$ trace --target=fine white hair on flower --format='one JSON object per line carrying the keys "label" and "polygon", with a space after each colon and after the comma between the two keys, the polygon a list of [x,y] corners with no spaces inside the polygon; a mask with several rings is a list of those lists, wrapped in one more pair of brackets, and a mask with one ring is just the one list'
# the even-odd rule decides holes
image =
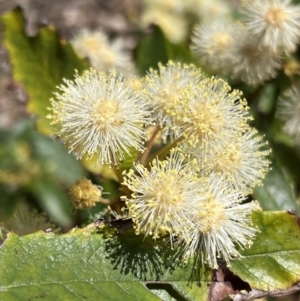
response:
{"label": "fine white hair on flower", "polygon": [[131,56],[125,49],[125,45],[123,40],[119,38],[109,41],[109,40],[105,33],[100,30],[90,30],[85,28],[80,30],[71,41],[72,44],[75,50],[80,56],[84,58],[88,58],[90,62],[92,67],[99,71],[107,71],[113,68],[122,73],[128,75],[134,75],[134,67]]}
{"label": "fine white hair on flower", "polygon": [[240,135],[234,134],[236,135],[229,139],[222,149],[216,150],[204,155],[200,152],[194,154],[197,158],[203,173],[208,175],[213,178],[214,177],[222,179],[226,183],[231,186],[244,195],[250,194],[256,185],[260,185],[266,174],[269,170],[270,162],[267,158],[270,152],[267,142],[259,135],[255,129],[251,129]]}
{"label": "fine white hair on flower", "polygon": [[285,132],[296,139],[296,143],[300,145],[300,91],[299,87],[293,86],[285,92],[279,99],[276,116],[285,122],[283,128]]}
{"label": "fine white hair on flower", "polygon": [[198,84],[204,77],[200,69],[197,68],[193,65],[187,65],[179,63],[176,63],[169,61],[166,66],[159,64],[159,70],[150,69],[149,71],[143,80],[143,95],[148,102],[149,106],[153,109],[153,118],[156,120],[157,124],[161,126],[162,130],[162,138],[165,143],[168,138],[172,140],[177,138],[181,133],[181,129],[178,127],[174,128],[175,124],[174,117],[168,113],[169,108],[170,108],[176,104],[177,100],[184,89],[186,89],[188,85],[197,86]]}
{"label": "fine white hair on flower", "polygon": [[195,26],[191,39],[192,43],[190,47],[193,53],[201,58],[201,60],[211,68],[215,70],[220,70],[227,71],[231,69],[232,61],[232,57],[234,57],[237,48],[237,44],[241,38],[242,26],[240,23],[231,21],[230,18],[219,18],[202,23]]}
{"label": "fine white hair on flower", "polygon": [[223,79],[212,77],[204,79],[196,85],[190,85],[179,97],[176,104],[169,109],[169,113],[175,119],[174,126],[182,130],[184,136],[186,141],[190,146],[206,152],[213,150],[219,149],[228,139],[232,139],[233,133],[239,133],[244,131],[249,127],[248,122],[251,118],[248,113],[248,109],[246,100],[241,98],[241,92],[237,90],[231,90],[231,88]]}
{"label": "fine white hair on flower", "polygon": [[270,150],[262,137],[258,135],[256,130],[252,129],[245,132],[242,136],[232,140],[226,144],[224,152],[216,151],[214,155],[214,163],[211,172],[211,176],[215,176],[219,177],[244,195],[250,194],[255,186],[261,184],[266,174],[269,170],[270,161],[266,158],[269,154]]}
{"label": "fine white hair on flower", "polygon": [[229,266],[231,259],[241,257],[235,246],[242,248],[249,248],[257,231],[252,225],[250,215],[254,210],[258,210],[260,206],[255,202],[240,204],[245,199],[240,193],[232,189],[220,179],[214,178],[207,186],[204,199],[199,202],[191,202],[189,207],[194,209],[190,213],[190,220],[192,225],[189,229],[189,240],[179,242],[183,244],[184,256],[187,258],[198,254],[202,257],[202,262],[207,263],[211,268],[218,269],[217,258],[222,258]]}
{"label": "fine white hair on flower", "polygon": [[107,73],[99,72],[91,69],[84,72],[82,76],[76,74],[74,81],[64,80],[64,83],[58,87],[61,93],[55,93],[56,98],[51,100],[52,106],[52,114],[50,117],[52,120],[52,124],[57,124],[60,130],[58,134],[60,135],[68,146],[70,151],[74,151],[78,154],[78,158],[82,158],[86,154],[90,157],[97,155],[97,164],[118,164],[119,160],[123,160],[126,153],[130,155],[130,148],[134,148],[140,151],[144,149],[143,144],[146,139],[146,132],[143,125],[149,123],[148,117],[151,112],[147,109],[146,104],[134,91],[129,83],[123,76],[118,74],[113,70]]}
{"label": "fine white hair on flower", "polygon": [[300,37],[300,6],[291,4],[291,0],[247,0],[243,2],[242,12],[244,16],[246,26],[250,34],[258,41],[259,45],[269,49],[276,54],[281,54],[282,52],[289,53],[295,51],[296,45],[299,41]]}
{"label": "fine white hair on flower", "polygon": [[196,177],[196,165],[178,151],[172,151],[170,157],[162,161],[155,159],[150,166],[150,171],[141,164],[136,164],[134,170],[124,173],[124,185],[128,187],[132,192],[131,198],[126,197],[122,197],[126,202],[129,214],[132,218],[135,225],[135,230],[137,234],[142,233],[146,236],[151,235],[154,239],[169,234],[171,245],[173,244],[175,237],[187,239],[186,235],[188,222],[187,218],[191,201],[200,202],[203,196],[197,193],[201,187],[202,183],[200,179]]}

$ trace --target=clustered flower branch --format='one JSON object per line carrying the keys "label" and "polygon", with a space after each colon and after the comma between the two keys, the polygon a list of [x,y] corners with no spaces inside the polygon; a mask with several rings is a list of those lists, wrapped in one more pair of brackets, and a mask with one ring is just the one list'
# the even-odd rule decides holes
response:
{"label": "clustered flower branch", "polygon": [[[118,168],[119,163],[132,154],[132,148],[141,153],[140,161],[135,162],[130,170],[123,170],[123,185],[129,192],[120,198],[126,202],[124,208],[133,221],[136,234],[142,234],[153,238],[168,237],[172,248],[182,247],[182,255],[185,260],[199,252],[203,261],[213,268],[217,268],[217,258],[222,258],[229,265],[231,259],[239,256],[236,246],[248,248],[257,231],[251,224],[251,212],[259,208],[257,202],[246,202],[246,196],[251,193],[254,186],[260,183],[269,169],[269,162],[267,157],[270,152],[264,139],[247,123],[251,119],[246,102],[241,96],[241,92],[233,89],[222,79],[213,77],[209,78],[197,66],[171,62],[166,65],[159,64],[158,71],[150,69],[139,85],[132,85],[133,81],[112,70],[105,73],[91,69],[80,75],[76,74],[74,81],[67,81],[58,87],[61,93],[55,93],[55,97],[52,101],[52,123],[60,129],[58,133],[71,151],[81,158],[86,155],[97,158],[97,164],[106,164]],[[160,149],[167,148],[172,143],[177,146],[168,151],[168,156],[156,158],[149,162],[150,149],[160,132]],[[73,188],[73,199],[85,200],[84,207],[88,207],[87,199],[92,200],[91,207],[96,201],[97,193],[87,193],[87,188],[91,183],[85,182],[85,189]],[[147,132],[153,125],[152,135],[147,144]]]}

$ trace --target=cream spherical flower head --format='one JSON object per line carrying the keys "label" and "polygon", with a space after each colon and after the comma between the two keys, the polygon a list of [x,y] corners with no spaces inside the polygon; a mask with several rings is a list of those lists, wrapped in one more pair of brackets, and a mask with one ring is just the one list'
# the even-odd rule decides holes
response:
{"label": "cream spherical flower head", "polygon": [[255,129],[250,129],[240,135],[234,132],[232,138],[227,141],[222,148],[212,151],[207,154],[205,154],[197,149],[194,149],[193,155],[197,158],[202,172],[212,178],[218,178],[225,182],[229,187],[233,187],[242,194],[246,195],[250,194],[256,185],[260,185],[266,174],[269,170],[270,162],[267,158],[270,152],[267,142],[259,135]]}
{"label": "cream spherical flower head", "polygon": [[159,71],[151,69],[145,77],[143,83],[144,88],[143,93],[145,98],[148,102],[149,106],[153,109],[153,117],[162,128],[162,137],[165,142],[169,138],[172,140],[177,138],[181,134],[181,130],[178,126],[174,131],[175,122],[174,117],[168,112],[170,108],[175,105],[181,93],[190,85],[195,86],[204,77],[200,69],[198,69],[193,65],[187,65],[179,63],[176,63],[169,61],[166,66],[159,64]]}
{"label": "cream spherical flower head", "polygon": [[97,155],[97,164],[118,164],[119,160],[123,160],[126,153],[130,155],[130,147],[140,151],[144,149],[143,144],[146,139],[146,134],[144,125],[149,123],[149,119],[150,111],[146,108],[146,104],[134,91],[126,79],[121,75],[119,75],[113,70],[107,73],[98,72],[92,69],[90,69],[80,76],[76,73],[74,81],[64,80],[64,84],[58,87],[61,93],[55,93],[57,99],[52,99],[52,124],[57,125],[60,130],[57,135],[61,136],[68,146],[70,151],[77,153],[78,158],[82,158],[85,154],[90,157]]}
{"label": "cream spherical flower head", "polygon": [[255,202],[240,204],[244,199],[237,191],[232,189],[219,179],[215,178],[206,186],[203,192],[204,200],[197,202],[191,202],[190,207],[194,209],[190,213],[190,221],[193,226],[189,228],[189,240],[179,242],[183,243],[184,253],[186,258],[200,253],[203,262],[207,263],[211,268],[218,269],[217,258],[222,258],[229,266],[231,259],[241,257],[235,246],[242,248],[246,248],[250,247],[257,231],[252,225],[250,215],[252,211],[259,209],[259,205]]}
{"label": "cream spherical flower head", "polygon": [[295,138],[297,144],[300,144],[300,90],[297,86],[293,86],[285,92],[280,98],[278,104],[276,115],[285,122],[283,129],[285,132]]}
{"label": "cream spherical flower head", "polygon": [[229,18],[217,18],[217,19],[206,21],[195,26],[191,39],[192,43],[190,48],[195,55],[200,57],[203,62],[213,69],[220,70],[220,68],[224,71],[228,70],[232,64],[231,59],[237,47],[236,45],[241,37],[242,30],[242,26],[240,23],[231,21]]}
{"label": "cream spherical flower head", "polygon": [[125,43],[123,39],[119,38],[116,38],[110,42],[107,48],[102,48],[101,52],[94,59],[95,64],[98,66],[98,70],[106,71],[112,68],[116,69],[119,72],[123,73],[124,75],[131,76],[135,75],[135,69],[131,54],[125,50]]}
{"label": "cream spherical flower head", "polygon": [[148,28],[150,24],[155,24],[159,26],[162,30],[168,39],[169,40],[174,43],[182,43],[187,35],[188,28],[185,16],[181,13],[173,12],[163,8],[163,7],[152,4],[146,8],[142,14],[140,23],[143,27]]}
{"label": "cream spherical flower head", "polygon": [[98,53],[100,51],[102,47],[106,47],[108,43],[108,39],[106,35],[101,31],[100,30],[94,31],[84,28],[77,33],[71,41],[72,44],[75,50],[80,56],[84,57],[88,57],[92,54],[94,53]]}
{"label": "cream spherical flower head", "polygon": [[244,0],[242,11],[244,15],[246,27],[253,37],[256,38],[260,45],[269,49],[274,52],[279,54],[283,51],[289,53],[295,51],[296,46],[300,39],[300,6],[292,5],[290,0]]}
{"label": "cream spherical flower head", "polygon": [[244,42],[241,43],[234,56],[232,59],[233,62],[231,72],[231,77],[235,79],[241,80],[246,83],[250,85],[262,84],[267,80],[269,80],[273,78],[277,75],[277,71],[281,68],[280,59],[277,55],[271,53],[266,49],[262,47],[259,50],[257,45],[251,43],[251,40],[244,39]]}
{"label": "cream spherical flower head", "polygon": [[150,235],[155,239],[168,233],[170,236],[170,241],[172,245],[175,237],[185,237],[187,240],[186,234],[187,230],[186,225],[188,225],[187,216],[190,209],[190,204],[191,200],[200,201],[197,192],[201,186],[201,181],[195,176],[196,172],[193,162],[187,163],[185,156],[178,152],[172,152],[169,158],[163,161],[155,159],[152,163],[149,170],[140,164],[135,164],[135,170],[125,173],[125,184],[132,192],[131,198],[125,198],[129,213],[135,224],[135,229],[137,234],[142,233],[147,236]]}
{"label": "cream spherical flower head", "polygon": [[171,107],[168,112],[174,119],[175,128],[181,129],[185,138],[187,143],[192,147],[196,147],[206,152],[210,150],[219,149],[227,140],[232,138],[234,132],[244,132],[248,127],[248,122],[251,118],[248,113],[247,101],[241,98],[241,92],[237,90],[231,90],[230,86],[224,81],[218,78],[213,77],[204,79],[196,85],[192,84],[177,98],[176,105]]}
{"label": "cream spherical flower head", "polygon": [[82,29],[72,40],[71,42],[74,48],[81,57],[88,58],[90,62],[92,67],[100,71],[107,71],[113,68],[120,72],[124,74],[130,75],[134,74],[134,67],[131,56],[125,49],[123,40],[119,38],[109,41],[109,40],[105,33],[100,30],[94,30]]}

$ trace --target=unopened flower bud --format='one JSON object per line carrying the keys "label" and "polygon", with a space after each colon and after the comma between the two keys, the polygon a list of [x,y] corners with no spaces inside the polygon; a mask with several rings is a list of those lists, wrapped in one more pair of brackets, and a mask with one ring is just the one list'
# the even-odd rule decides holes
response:
{"label": "unopened flower bud", "polygon": [[102,193],[100,189],[89,180],[85,178],[80,178],[82,179],[77,180],[74,186],[71,187],[69,192],[70,198],[72,202],[74,207],[81,210],[88,209],[96,205],[100,198]]}

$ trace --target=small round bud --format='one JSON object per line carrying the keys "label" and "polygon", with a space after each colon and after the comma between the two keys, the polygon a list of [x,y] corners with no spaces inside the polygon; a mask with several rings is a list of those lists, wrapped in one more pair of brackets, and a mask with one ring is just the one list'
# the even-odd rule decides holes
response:
{"label": "small round bud", "polygon": [[102,193],[100,189],[89,180],[85,178],[80,178],[82,179],[77,180],[74,186],[71,187],[69,192],[70,198],[72,202],[74,207],[81,210],[88,209],[96,205],[96,201],[98,203]]}

